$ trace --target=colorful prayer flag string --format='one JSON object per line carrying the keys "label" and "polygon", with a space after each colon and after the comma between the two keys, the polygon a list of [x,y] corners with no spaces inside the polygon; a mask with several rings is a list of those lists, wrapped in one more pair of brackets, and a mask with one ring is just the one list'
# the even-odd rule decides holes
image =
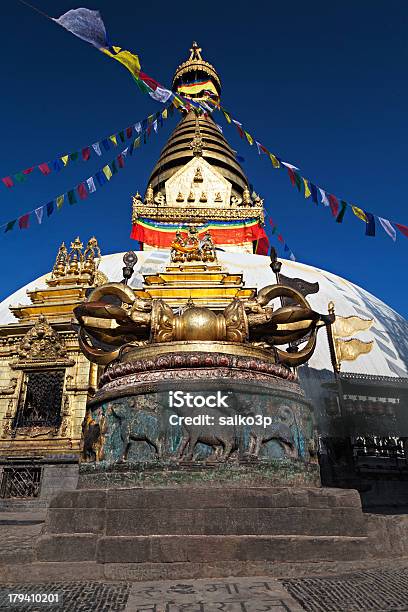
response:
{"label": "colorful prayer flag string", "polygon": [[[342,223],[346,212],[350,208],[356,217],[365,223],[365,235],[372,237],[376,236],[376,221],[378,222],[390,238],[395,242],[396,240],[396,232],[395,227],[397,227],[401,234],[408,238],[408,226],[403,225],[376,215],[350,204],[344,200],[340,200],[334,195],[313,183],[299,173],[299,168],[289,163],[284,161],[277,155],[272,153],[263,145],[259,141],[255,140],[251,134],[245,130],[242,123],[233,118],[231,113],[218,105],[217,107],[222,113],[229,124],[234,123],[241,138],[247,140],[248,144],[252,146],[255,141],[259,156],[263,153],[268,155],[274,168],[278,169],[284,167],[286,168],[291,184],[297,188],[299,192],[303,193],[306,199],[310,197],[313,202],[318,205],[318,191],[320,194],[320,203],[331,210],[332,215],[337,223]],[[282,236],[278,234],[278,241],[283,242]]]}
{"label": "colorful prayer flag string", "polygon": [[[66,192],[58,196],[51,201],[44,205],[27,212],[15,219],[1,225],[0,228],[5,228],[4,233],[12,231],[17,223],[20,229],[28,229],[30,226],[30,222],[32,215],[37,220],[38,224],[42,224],[45,212],[48,218],[57,210],[61,210],[65,201],[72,205],[77,203],[78,199],[83,200],[87,199],[89,195],[97,191],[96,184],[101,187],[111,180],[112,176],[118,173],[118,168],[121,169],[125,167],[125,159],[133,154],[134,149],[139,147],[143,133],[148,131],[148,127],[146,123],[146,129],[138,131],[138,136],[124,149],[107,164],[106,164],[92,176],[82,181],[74,187]],[[162,127],[162,122],[159,127]]]}

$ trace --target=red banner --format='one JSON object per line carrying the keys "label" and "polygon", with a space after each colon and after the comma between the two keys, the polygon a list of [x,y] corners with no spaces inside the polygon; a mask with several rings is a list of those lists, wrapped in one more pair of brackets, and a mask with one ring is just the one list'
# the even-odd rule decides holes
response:
{"label": "red banner", "polygon": [[[241,244],[247,242],[253,242],[257,241],[257,248],[256,252],[259,254],[267,254],[269,242],[264,229],[258,224],[240,227],[224,228],[204,228],[198,232],[203,235],[206,231],[210,231],[214,244],[218,245],[227,244]],[[175,239],[176,231],[171,231],[147,226],[147,224],[137,223],[132,226],[131,238],[157,248],[169,248]],[[182,231],[183,235],[188,233]]]}

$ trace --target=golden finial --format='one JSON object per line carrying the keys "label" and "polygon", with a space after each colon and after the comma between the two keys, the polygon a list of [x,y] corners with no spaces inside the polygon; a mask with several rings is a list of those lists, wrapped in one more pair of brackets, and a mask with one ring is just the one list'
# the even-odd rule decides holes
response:
{"label": "golden finial", "polygon": [[145,203],[150,205],[153,204],[153,189],[151,184],[150,183],[147,189],[145,199]]}
{"label": "golden finial", "polygon": [[202,48],[199,48],[197,42],[194,41],[192,44],[192,48],[190,48],[190,56],[189,60],[202,60],[201,54]]}

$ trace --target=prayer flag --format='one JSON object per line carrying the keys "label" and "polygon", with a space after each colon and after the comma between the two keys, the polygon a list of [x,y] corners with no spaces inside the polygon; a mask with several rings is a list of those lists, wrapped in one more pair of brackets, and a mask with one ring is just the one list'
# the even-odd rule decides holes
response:
{"label": "prayer flag", "polygon": [[228,123],[231,123],[231,119],[230,114],[223,110],[222,111]]}
{"label": "prayer flag", "polygon": [[395,225],[405,237],[408,237],[408,228],[407,226],[396,223],[395,224]]}
{"label": "prayer flag", "polygon": [[130,126],[126,128],[126,136],[129,140],[132,137],[133,131],[131,126]]}
{"label": "prayer flag", "polygon": [[296,180],[294,171],[290,168],[287,168],[287,169],[291,184],[294,186],[296,185]]}
{"label": "prayer flag", "polygon": [[33,171],[34,167],[29,167],[31,168],[28,168],[22,171],[24,173],[22,174],[28,175]]}
{"label": "prayer flag", "polygon": [[51,173],[51,169],[49,168],[48,163],[41,163],[43,164],[39,164],[38,168],[39,168],[43,175],[47,175]]}
{"label": "prayer flag", "polygon": [[334,217],[337,217],[339,210],[339,203],[335,195],[329,194],[328,197],[331,210]]}
{"label": "prayer flag", "polygon": [[295,261],[296,261],[295,255],[294,255],[292,251],[290,254],[290,260]]}
{"label": "prayer flag", "polygon": [[311,192],[312,200],[315,204],[318,204],[318,200],[317,187],[312,183],[310,183],[310,188]]}
{"label": "prayer flag", "polygon": [[218,124],[215,124],[217,128],[220,132],[222,135],[223,131],[222,126]]}
{"label": "prayer flag", "polygon": [[300,169],[295,166],[289,163],[281,161],[281,162],[284,166],[293,170],[298,170]]}
{"label": "prayer flag", "polygon": [[28,229],[29,225],[29,220],[30,214],[28,213],[19,218],[18,221],[18,222],[20,229]]}
{"label": "prayer flag", "polygon": [[87,189],[86,191],[85,183],[81,182],[77,187],[78,194],[80,198],[81,199],[83,200],[87,198],[88,196]]}
{"label": "prayer flag", "polygon": [[94,182],[94,178],[91,176],[86,180],[89,192],[90,193],[92,193],[96,191],[96,187]]}
{"label": "prayer flag", "polygon": [[364,211],[365,217],[366,215],[367,221],[365,235],[368,236],[374,237],[376,233],[375,219],[373,214],[369,212]]}
{"label": "prayer flag", "polygon": [[155,90],[159,87],[159,83],[155,80],[143,72],[140,72],[139,77],[139,78],[153,90]]}
{"label": "prayer flag", "polygon": [[276,156],[271,153],[269,153],[269,156],[271,160],[272,164],[274,168],[280,168],[280,164]]}
{"label": "prayer flag", "polygon": [[37,218],[38,223],[40,224],[42,223],[44,208],[43,206],[40,207],[35,209],[35,214]]}
{"label": "prayer flag", "polygon": [[109,142],[107,138],[106,138],[102,140],[102,144],[105,150],[108,151],[110,150],[110,147]]}
{"label": "prayer flag", "polygon": [[119,137],[121,141],[121,142],[125,142],[125,136],[124,131],[120,131],[119,133]]}
{"label": "prayer flag", "polygon": [[153,123],[153,128],[156,133],[158,132],[158,125],[157,118]]}
{"label": "prayer flag", "polygon": [[102,153],[100,147],[100,143],[98,142],[93,144],[92,145],[92,146],[94,150],[98,156],[101,156]]}
{"label": "prayer flag", "polygon": [[298,190],[300,193],[302,182],[302,177],[296,172],[294,172],[295,182]]}
{"label": "prayer flag", "polygon": [[242,128],[242,124],[235,120],[232,120],[233,122],[236,126],[238,131],[241,138],[243,138],[244,134],[244,132]]}
{"label": "prayer flag", "polygon": [[121,155],[124,157],[126,157],[129,149],[129,147],[127,147],[122,151]]}
{"label": "prayer flag", "polygon": [[56,198],[56,202],[58,210],[60,210],[61,209],[64,202],[65,193]]}
{"label": "prayer flag", "polygon": [[124,159],[122,154],[118,155],[117,159],[119,168],[123,168],[124,166]]}
{"label": "prayer flag", "polygon": [[54,202],[52,201],[46,204],[47,211],[47,215],[48,217],[53,213],[54,209]]}
{"label": "prayer flag", "polygon": [[107,181],[107,179],[105,175],[102,171],[97,171],[95,176],[96,176],[97,179],[100,186],[103,186]]}
{"label": "prayer flag", "polygon": [[67,194],[68,196],[68,200],[70,205],[77,203],[77,201],[75,195],[74,190],[69,190]]}
{"label": "prayer flag", "polygon": [[108,181],[112,176],[112,172],[109,166],[110,165],[107,165],[103,167],[102,170]]}
{"label": "prayer flag", "polygon": [[281,234],[278,235],[278,239],[282,244],[284,241],[284,240]]}
{"label": "prayer flag", "polygon": [[395,243],[396,240],[396,233],[395,229],[390,222],[390,221],[384,218],[378,217],[380,223],[384,230],[391,238]]}
{"label": "prayer flag", "polygon": [[320,192],[321,196],[321,203],[325,206],[329,206],[329,202],[327,198],[326,192],[323,189],[319,188],[318,188]]}
{"label": "prayer flag", "polygon": [[58,18],[52,20],[76,36],[100,49],[100,48],[108,45],[105,26],[99,12],[85,8],[79,8],[70,10],[62,15]]}
{"label": "prayer flag", "polygon": [[14,177],[15,180],[20,183],[25,182],[26,178],[27,178],[26,175],[23,174],[23,172],[19,172],[15,174]]}
{"label": "prayer flag", "polygon": [[303,178],[302,178],[304,185],[304,192],[305,198],[307,198],[311,196],[311,193],[307,179]]}
{"label": "prayer flag", "polygon": [[66,156],[62,156],[61,159],[65,167],[68,163],[69,159],[69,155],[64,155]]}
{"label": "prayer flag", "polygon": [[118,171],[116,165],[115,160],[112,160],[112,161],[108,167],[110,167],[112,174],[112,175],[117,173]]}
{"label": "prayer flag", "polygon": [[113,146],[117,146],[117,142],[116,135],[111,135],[109,138],[109,140],[115,145]]}
{"label": "prayer flag", "polygon": [[173,94],[170,90],[160,87],[156,87],[156,89],[149,91],[149,95],[155,100],[162,103],[166,103]]}
{"label": "prayer flag", "polygon": [[79,155],[79,153],[78,152],[74,152],[70,154],[69,157],[71,161],[76,161],[78,159]]}
{"label": "prayer flag", "polygon": [[345,201],[341,200],[341,208],[336,218],[336,222],[339,223],[341,223],[342,222],[346,211],[347,205],[347,204]]}
{"label": "prayer flag", "polygon": [[164,109],[162,113],[162,115],[163,119],[167,119],[168,115],[168,110],[166,109]]}
{"label": "prayer flag", "polygon": [[245,135],[249,144],[252,146],[254,142],[252,137],[249,133],[245,131]]}
{"label": "prayer flag", "polygon": [[65,166],[60,158],[56,158],[52,163],[53,170],[56,172],[58,172]]}
{"label": "prayer flag", "polygon": [[86,147],[82,149],[82,157],[84,161],[85,161],[89,160],[90,156],[90,148],[88,147]]}
{"label": "prayer flag", "polygon": [[290,250],[287,244],[285,242],[284,251],[285,252],[290,252]]}
{"label": "prayer flag", "polygon": [[6,226],[5,233],[12,230],[17,220],[16,218],[15,220],[11,221],[8,222]]}
{"label": "prayer flag", "polygon": [[367,222],[367,219],[365,214],[363,210],[355,206],[352,206],[352,208],[354,215],[364,222]]}
{"label": "prayer flag", "polygon": [[257,146],[258,153],[260,156],[264,152],[261,144],[257,141],[255,141],[255,142]]}
{"label": "prayer flag", "polygon": [[100,49],[103,53],[116,60],[126,67],[130,72],[135,79],[139,79],[140,68],[140,64],[139,57],[135,54],[118,46],[111,46],[108,48],[102,48]]}

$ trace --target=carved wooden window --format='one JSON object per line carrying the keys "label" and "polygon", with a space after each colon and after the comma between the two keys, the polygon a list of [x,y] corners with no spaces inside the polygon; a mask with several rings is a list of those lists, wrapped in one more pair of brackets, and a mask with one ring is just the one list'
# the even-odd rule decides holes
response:
{"label": "carved wooden window", "polygon": [[19,427],[45,426],[58,427],[61,423],[61,410],[65,369],[49,370],[27,372],[25,376],[24,387],[20,397],[19,405],[14,426]]}

